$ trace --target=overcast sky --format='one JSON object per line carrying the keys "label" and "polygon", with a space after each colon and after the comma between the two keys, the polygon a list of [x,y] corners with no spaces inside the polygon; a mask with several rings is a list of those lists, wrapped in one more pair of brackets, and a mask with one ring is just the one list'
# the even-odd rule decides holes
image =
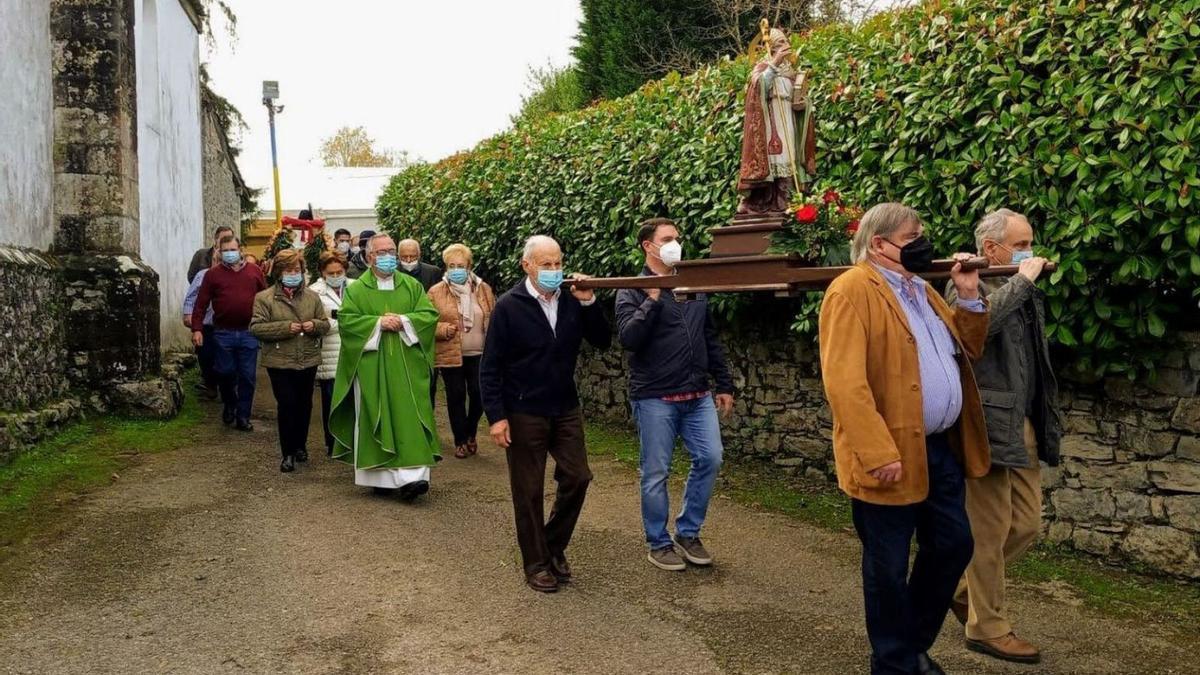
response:
{"label": "overcast sky", "polygon": [[285,111],[276,118],[280,168],[285,196],[288,168],[299,163],[315,163],[320,142],[342,125],[362,126],[385,147],[408,151],[414,156],[433,161],[467,148],[507,127],[526,89],[528,67],[568,63],[581,12],[575,0],[522,0],[516,3],[493,0],[456,0],[449,2],[354,0],[227,0],[237,15],[237,40],[231,43],[218,20],[216,48],[202,45],[202,58],[207,61],[214,89],[240,109],[250,127],[242,137],[241,171],[252,188],[271,186],[270,150],[266,111],[260,100],[262,80],[278,80]]}

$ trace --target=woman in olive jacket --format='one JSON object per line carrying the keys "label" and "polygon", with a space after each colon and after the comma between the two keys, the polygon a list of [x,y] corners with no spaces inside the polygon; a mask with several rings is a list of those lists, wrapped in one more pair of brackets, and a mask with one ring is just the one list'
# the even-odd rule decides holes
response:
{"label": "woman in olive jacket", "polygon": [[317,368],[321,361],[321,337],[330,330],[323,305],[318,295],[304,286],[304,262],[300,251],[290,249],[278,253],[271,263],[280,281],[255,296],[250,332],[262,342],[261,363],[267,370],[277,404],[277,422],[282,459],[280,472],[293,472],[296,461],[303,462],[308,458],[306,444],[312,412],[312,396]]}

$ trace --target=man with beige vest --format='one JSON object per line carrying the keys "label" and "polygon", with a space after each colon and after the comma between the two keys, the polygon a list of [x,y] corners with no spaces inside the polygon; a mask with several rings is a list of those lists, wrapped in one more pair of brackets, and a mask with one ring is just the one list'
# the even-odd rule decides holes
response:
{"label": "man with beige vest", "polygon": [[[973,542],[964,502],[964,476],[977,477],[988,473],[988,448],[982,408],[969,360],[980,357],[989,323],[986,307],[979,297],[979,274],[956,265],[950,274],[959,297],[953,308],[917,274],[929,270],[934,249],[924,236],[919,214],[902,204],[878,204],[865,213],[851,245],[855,266],[835,279],[825,295],[820,312],[820,351],[822,376],[833,419],[833,444],[839,485],[852,499],[853,520],[863,548],[862,564],[866,620],[873,674],[943,673],[928,654],[940,630],[958,582],[972,555]],[[914,534],[919,547],[910,574],[909,553]]]}

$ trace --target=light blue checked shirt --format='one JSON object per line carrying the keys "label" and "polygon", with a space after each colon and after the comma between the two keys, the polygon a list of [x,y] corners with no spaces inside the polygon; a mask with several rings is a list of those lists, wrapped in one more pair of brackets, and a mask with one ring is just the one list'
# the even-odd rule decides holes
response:
{"label": "light blue checked shirt", "polygon": [[[897,272],[875,265],[895,294],[905,314],[917,346],[923,403],[923,421],[927,435],[945,431],[954,425],[960,416],[963,400],[959,366],[956,360],[957,345],[949,329],[929,304],[925,281],[915,275],[910,281]],[[970,312],[986,312],[982,299],[960,300],[956,304]]]}
{"label": "light blue checked shirt", "polygon": [[[182,309],[182,315],[189,318],[192,314],[195,302],[198,298],[198,294],[200,287],[208,269],[201,269],[193,279],[186,294]],[[204,326],[212,326],[213,322],[213,310],[210,303],[209,307],[207,308],[203,322]]]}

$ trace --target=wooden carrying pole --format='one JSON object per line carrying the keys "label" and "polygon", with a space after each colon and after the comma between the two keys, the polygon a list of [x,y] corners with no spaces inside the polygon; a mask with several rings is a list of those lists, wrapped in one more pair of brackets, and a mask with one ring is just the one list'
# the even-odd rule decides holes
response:
{"label": "wooden carrying pole", "polygon": [[[678,264],[676,275],[597,278],[578,281],[568,279],[564,283],[579,289],[618,289],[622,288],[659,289],[671,289],[680,294],[707,292],[771,292],[781,295],[790,295],[798,292],[823,290],[839,275],[849,270],[850,266],[828,267],[814,267],[791,264],[797,262],[782,256],[746,256],[732,258],[689,261]],[[1013,276],[1019,268],[1015,265],[991,266],[984,257],[974,257],[964,262],[966,270],[978,270],[982,278]],[[917,275],[928,281],[948,280],[956,260],[935,260],[930,270]],[[1045,272],[1053,272],[1057,265],[1049,261],[1044,268]],[[771,266],[769,277],[760,273],[765,264]]]}

